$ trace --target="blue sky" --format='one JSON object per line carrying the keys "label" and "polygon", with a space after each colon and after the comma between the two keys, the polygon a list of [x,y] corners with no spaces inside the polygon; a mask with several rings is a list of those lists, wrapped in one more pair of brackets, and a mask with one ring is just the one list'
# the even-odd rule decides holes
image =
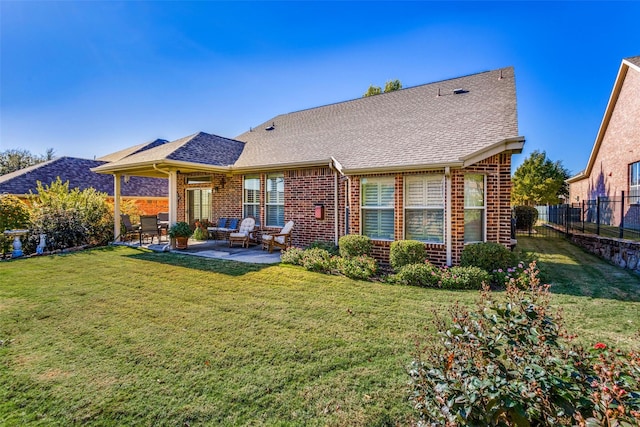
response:
{"label": "blue sky", "polygon": [[231,138],[279,114],[360,97],[371,83],[382,87],[387,80],[398,79],[407,87],[508,66],[515,66],[520,134],[527,138],[524,154],[514,157],[516,166],[533,150],[545,150],[552,160],[560,160],[574,174],[584,168],[607,104],[622,58],[640,55],[640,34],[637,30],[640,3],[632,2],[165,2],[144,1],[116,2],[0,1],[0,151],[18,147],[39,155],[52,147],[57,155],[91,158],[157,138],[173,140],[202,130]]}

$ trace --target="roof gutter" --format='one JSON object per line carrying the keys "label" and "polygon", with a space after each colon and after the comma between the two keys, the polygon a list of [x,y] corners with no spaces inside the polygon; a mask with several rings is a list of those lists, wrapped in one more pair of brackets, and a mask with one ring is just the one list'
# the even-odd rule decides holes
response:
{"label": "roof gutter", "polygon": [[350,169],[342,168],[341,173],[344,175],[365,175],[385,173],[396,172],[416,172],[430,170],[442,170],[447,167],[458,168],[463,166],[463,162],[450,162],[446,163],[441,163],[418,165],[396,166],[391,165],[389,166],[369,168],[356,168]]}

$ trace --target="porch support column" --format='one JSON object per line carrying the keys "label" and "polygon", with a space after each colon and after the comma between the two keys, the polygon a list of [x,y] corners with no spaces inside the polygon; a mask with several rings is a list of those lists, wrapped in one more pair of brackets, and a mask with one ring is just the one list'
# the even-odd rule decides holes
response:
{"label": "porch support column", "polygon": [[178,198],[177,181],[178,183],[177,171],[171,170],[168,174],[169,187],[168,191],[169,207],[169,226],[173,225],[177,222],[178,202]]}
{"label": "porch support column", "polygon": [[121,199],[121,174],[115,172],[114,177],[114,241],[117,240],[121,233],[120,207]]}
{"label": "porch support column", "polygon": [[451,210],[452,206],[452,193],[451,172],[449,167],[445,167],[446,191],[446,220],[445,218],[446,224],[445,238],[446,246],[446,265],[451,266],[452,264],[452,214]]}

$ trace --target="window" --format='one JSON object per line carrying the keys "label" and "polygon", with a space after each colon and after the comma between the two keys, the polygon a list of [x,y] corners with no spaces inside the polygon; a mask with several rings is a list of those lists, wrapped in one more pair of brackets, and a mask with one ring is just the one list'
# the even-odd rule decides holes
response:
{"label": "window", "polygon": [[260,218],[259,216],[260,212],[260,178],[256,175],[248,175],[244,177],[243,188],[243,217],[251,216],[255,218],[257,224],[259,224]]}
{"label": "window", "polygon": [[188,217],[189,223],[193,223],[196,220],[211,220],[211,189],[187,189],[188,207]]}
{"label": "window", "polygon": [[195,176],[197,177],[188,176],[186,179],[186,184],[202,184],[211,183],[212,179],[211,178],[213,177],[209,176]]}
{"label": "window", "polygon": [[485,190],[484,175],[474,174],[465,176],[464,187],[464,243],[475,242],[481,242],[485,240]]}
{"label": "window", "polygon": [[268,174],[266,181],[266,216],[265,221],[267,226],[276,226],[280,227],[284,226],[284,174]]}
{"label": "window", "polygon": [[363,178],[361,182],[361,224],[362,234],[373,239],[394,240],[394,178]]}
{"label": "window", "polygon": [[640,162],[636,162],[630,165],[630,170],[629,175],[630,179],[629,194],[630,198],[629,203],[634,204],[640,204]]}
{"label": "window", "polygon": [[444,242],[444,178],[440,175],[429,175],[425,176],[409,176],[405,177],[405,239],[417,240],[425,242],[440,243]]}

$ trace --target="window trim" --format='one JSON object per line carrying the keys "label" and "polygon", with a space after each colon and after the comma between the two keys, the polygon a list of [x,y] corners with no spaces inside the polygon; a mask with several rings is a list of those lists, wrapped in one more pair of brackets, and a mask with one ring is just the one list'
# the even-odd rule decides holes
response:
{"label": "window trim", "polygon": [[[381,211],[386,210],[391,210],[393,214],[393,228],[391,231],[392,238],[377,238],[369,237],[373,240],[380,241],[394,241],[395,239],[395,185],[395,177],[374,177],[368,178],[360,178],[360,198],[359,202],[360,206],[359,230],[359,234],[364,236],[364,211],[369,210]],[[366,181],[381,183],[385,182],[391,185],[393,189],[393,198],[394,202],[391,206],[381,205],[370,205],[366,206],[363,204],[364,196],[363,186],[368,182]],[[380,197],[379,192],[377,197]]]}
{"label": "window trim", "polygon": [[[446,240],[446,223],[447,219],[446,214],[446,201],[445,178],[444,174],[422,174],[418,175],[408,175],[403,178],[403,219],[403,239],[407,239],[407,232],[408,220],[407,211],[442,211],[442,221],[441,240],[439,241],[414,239],[426,244],[439,245],[444,245]],[[417,178],[423,179],[423,182],[430,180],[436,181],[438,178],[441,185],[441,191],[442,197],[440,206],[432,205],[420,205],[412,206],[408,204],[408,191],[407,186],[410,181],[418,179]]]}
{"label": "window trim", "polygon": [[[628,179],[629,187],[629,204],[640,204],[640,161],[629,163],[629,181]],[[635,176],[637,181],[638,182],[634,184],[632,180],[634,173],[633,168],[635,168]]]}
{"label": "window trim", "polygon": [[[256,225],[260,225],[260,210],[261,202],[260,204],[261,184],[260,174],[253,174],[251,175],[244,175],[242,182],[242,207],[243,219],[249,216],[253,216],[256,221]],[[245,182],[249,179],[253,179],[257,180],[258,184],[257,195],[257,200],[253,203],[247,202],[246,197],[246,193]],[[257,215],[248,215],[246,208],[248,206],[257,206],[256,213],[257,211]]]}
{"label": "window trim", "polygon": [[[264,202],[265,210],[265,227],[283,227],[285,222],[284,218],[285,210],[285,192],[284,187],[285,181],[283,172],[278,173],[272,173],[266,174],[265,179],[265,204]],[[269,180],[273,178],[281,178],[283,186],[282,197],[282,202],[270,203],[269,200]],[[283,224],[278,224],[270,223],[269,212],[269,206],[282,206],[283,216]],[[276,185],[276,194],[277,192],[277,183]]]}
{"label": "window trim", "polygon": [[[464,244],[470,244],[486,242],[487,240],[487,178],[485,174],[479,173],[469,173],[464,175],[463,192],[463,201],[464,199],[463,213],[466,213],[467,210],[481,210],[483,211],[481,216],[482,220],[482,240],[476,241],[466,241],[464,237],[464,230],[463,235]],[[466,202],[466,179],[471,176],[482,176],[483,180],[483,205],[480,207],[475,206],[471,206],[467,207]],[[466,229],[466,220],[464,223]]]}

